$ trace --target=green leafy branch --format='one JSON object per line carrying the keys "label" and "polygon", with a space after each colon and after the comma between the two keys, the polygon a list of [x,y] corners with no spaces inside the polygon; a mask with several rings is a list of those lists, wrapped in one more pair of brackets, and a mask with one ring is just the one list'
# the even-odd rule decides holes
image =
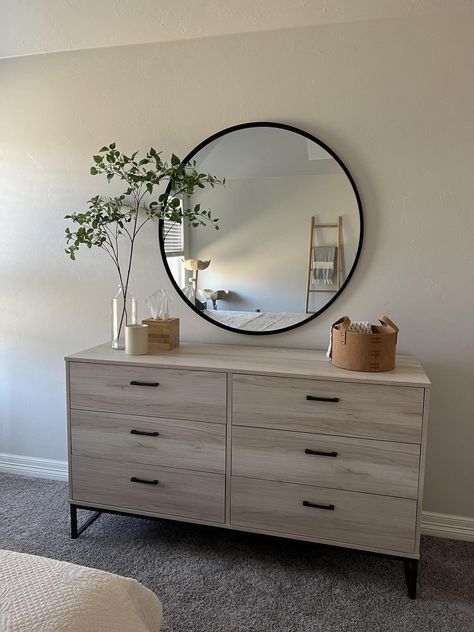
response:
{"label": "green leafy branch", "polygon": [[[80,247],[97,247],[106,252],[113,262],[118,274],[124,297],[127,297],[136,239],[140,231],[148,222],[163,219],[179,224],[186,222],[192,227],[211,225],[218,229],[218,219],[213,217],[211,210],[204,208],[199,204],[187,206],[189,199],[196,190],[225,184],[225,179],[221,180],[211,174],[198,172],[195,161],[184,163],[173,153],[169,161],[163,160],[161,153],[150,147],[143,158],[138,157],[138,150],[129,156],[119,151],[114,142],[107,146],[103,146],[93,158],[93,164],[90,169],[91,176],[105,175],[109,183],[115,178],[124,182],[125,191],[116,197],[97,195],[88,200],[88,210],[65,215],[65,219],[72,221],[75,226],[66,228],[66,253],[73,261]],[[123,239],[130,243],[124,272],[121,265],[121,243]]]}
{"label": "green leafy branch", "polygon": [[[122,195],[115,197],[95,196],[88,201],[89,210],[64,216],[80,226],[75,230],[66,227],[67,254],[75,261],[75,254],[82,245],[89,247],[96,246],[104,250],[116,261],[119,236],[125,235],[133,243],[138,233],[148,221],[166,219],[177,223],[188,222],[190,226],[195,227],[211,224],[218,230],[218,219],[213,218],[210,210],[202,208],[200,204],[189,207],[184,207],[181,200],[187,200],[197,188],[203,189],[208,185],[214,187],[225,183],[225,179],[220,180],[214,175],[197,172],[195,161],[185,164],[173,153],[169,162],[162,160],[161,153],[151,148],[141,160],[136,159],[138,152],[134,152],[130,157],[115,149],[117,144],[113,143],[103,147],[93,158],[94,164],[90,169],[91,175],[105,174],[108,182],[117,177],[126,183],[126,190]],[[156,200],[150,199],[156,188],[162,189],[165,184],[170,187],[168,193],[161,193]]]}

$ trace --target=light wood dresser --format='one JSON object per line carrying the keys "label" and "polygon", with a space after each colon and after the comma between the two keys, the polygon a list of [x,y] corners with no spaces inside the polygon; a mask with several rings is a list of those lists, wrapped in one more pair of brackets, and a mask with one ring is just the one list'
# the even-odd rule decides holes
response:
{"label": "light wood dresser", "polygon": [[[184,344],[172,351],[131,357],[103,345],[66,358],[68,394],[69,474],[72,537],[76,537],[103,511],[186,521],[358,549],[404,559],[409,596],[415,597],[430,383],[420,363],[412,357],[398,357],[395,370],[384,373],[360,373],[334,368],[321,352],[244,346]],[[97,511],[78,529],[77,509]]]}

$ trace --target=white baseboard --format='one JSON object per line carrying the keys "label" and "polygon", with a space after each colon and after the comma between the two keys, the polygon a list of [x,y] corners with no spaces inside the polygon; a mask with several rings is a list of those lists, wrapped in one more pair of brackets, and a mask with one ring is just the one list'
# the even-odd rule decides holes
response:
{"label": "white baseboard", "polygon": [[[66,481],[68,477],[67,461],[60,461],[0,453],[0,472]],[[426,535],[469,541],[474,541],[474,518],[468,517],[423,511],[421,518],[421,532]]]}
{"label": "white baseboard", "polygon": [[30,476],[39,478],[43,478],[66,481],[68,478],[68,471],[67,462],[54,460],[0,453],[0,472]]}
{"label": "white baseboard", "polygon": [[421,517],[421,532],[426,535],[469,541],[474,541],[474,517],[461,516],[423,511]]}

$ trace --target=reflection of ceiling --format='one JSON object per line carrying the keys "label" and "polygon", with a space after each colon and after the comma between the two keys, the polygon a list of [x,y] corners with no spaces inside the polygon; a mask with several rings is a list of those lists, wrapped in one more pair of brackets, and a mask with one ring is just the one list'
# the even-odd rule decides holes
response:
{"label": "reflection of ceiling", "polygon": [[200,171],[211,173],[217,176],[232,179],[302,175],[316,175],[342,173],[340,166],[322,147],[300,135],[286,130],[275,128],[247,128],[226,135],[209,144],[195,156]]}
{"label": "reflection of ceiling", "polygon": [[286,0],[194,0],[67,0],[1,0],[2,18],[0,22],[0,57],[6,57],[49,52],[158,42],[328,24],[358,22],[368,20],[410,18],[422,15],[472,11],[472,0],[319,0],[304,1]]}

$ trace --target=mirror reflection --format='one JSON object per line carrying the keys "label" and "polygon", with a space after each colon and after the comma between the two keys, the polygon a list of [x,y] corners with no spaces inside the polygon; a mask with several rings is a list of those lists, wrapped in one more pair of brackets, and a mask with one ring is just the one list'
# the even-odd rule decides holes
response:
{"label": "mirror reflection", "polygon": [[200,313],[217,324],[243,333],[269,333],[296,326],[320,313],[344,287],[356,262],[361,240],[361,213],[353,184],[341,165],[322,145],[298,131],[278,126],[253,126],[229,131],[202,146],[192,157],[198,170],[225,179],[225,186],[202,190],[188,202],[212,209],[213,216],[219,218],[219,231],[210,226],[194,229],[185,225],[163,225],[164,254],[175,284]]}

